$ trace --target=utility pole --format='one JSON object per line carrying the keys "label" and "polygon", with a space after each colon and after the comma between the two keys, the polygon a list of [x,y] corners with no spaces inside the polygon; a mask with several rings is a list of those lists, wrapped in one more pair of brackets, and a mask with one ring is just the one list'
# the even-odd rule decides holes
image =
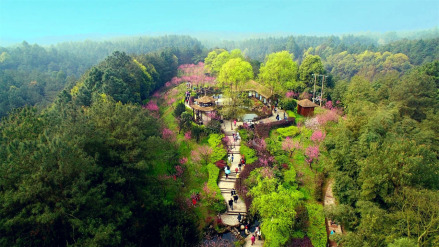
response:
{"label": "utility pole", "polygon": [[322,105],[323,97],[323,93],[324,81],[326,76],[323,75],[322,78],[323,76],[322,83],[321,93],[320,104],[320,108]]}
{"label": "utility pole", "polygon": [[314,85],[313,98],[312,99],[314,104],[315,100],[316,86],[316,81],[317,75],[316,74],[312,74],[314,75]]}

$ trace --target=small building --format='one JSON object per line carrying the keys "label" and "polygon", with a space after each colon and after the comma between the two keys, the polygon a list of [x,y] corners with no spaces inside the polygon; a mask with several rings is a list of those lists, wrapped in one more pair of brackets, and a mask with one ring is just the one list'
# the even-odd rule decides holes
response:
{"label": "small building", "polygon": [[273,95],[268,88],[261,84],[253,80],[249,81],[243,85],[242,91],[244,91],[248,92],[248,97],[253,97],[259,100],[265,104],[270,104],[271,102],[271,98]]}
{"label": "small building", "polygon": [[314,114],[314,108],[318,106],[318,105],[312,102],[308,99],[304,99],[297,102],[297,113],[301,115],[306,117],[311,116]]}
{"label": "small building", "polygon": [[190,106],[193,110],[194,119],[196,123],[200,123],[200,125],[203,121],[203,113],[208,114],[206,113],[213,112],[215,109],[216,104],[215,103],[216,99],[213,98],[209,96],[204,96],[194,100],[197,104],[191,104]]}

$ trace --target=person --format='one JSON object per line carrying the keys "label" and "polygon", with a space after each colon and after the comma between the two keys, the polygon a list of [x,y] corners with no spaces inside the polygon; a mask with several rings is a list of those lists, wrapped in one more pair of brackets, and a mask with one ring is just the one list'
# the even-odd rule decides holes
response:
{"label": "person", "polygon": [[233,209],[233,200],[234,199],[230,198],[229,202],[228,202],[231,209],[232,211]]}
{"label": "person", "polygon": [[237,196],[236,192],[233,198],[235,203],[237,203],[238,198],[238,194]]}
{"label": "person", "polygon": [[251,238],[251,243],[252,241],[251,245],[254,245],[255,241],[255,235],[253,234]]}
{"label": "person", "polygon": [[279,114],[277,114],[276,119],[277,120],[279,121],[280,117],[279,119]]}
{"label": "person", "polygon": [[232,163],[234,160],[234,154],[232,152],[231,161]]}
{"label": "person", "polygon": [[257,236],[258,234],[258,239],[261,240],[261,230],[259,227],[258,231]]}
{"label": "person", "polygon": [[237,218],[239,223],[241,223],[242,218],[241,213],[239,213]]}
{"label": "person", "polygon": [[236,126],[236,124],[237,122],[235,118],[234,123],[235,128]]}
{"label": "person", "polygon": [[335,233],[334,230],[331,230],[330,235],[333,235]]}
{"label": "person", "polygon": [[249,225],[245,225],[245,234],[248,235],[249,235],[248,226]]}
{"label": "person", "polygon": [[228,179],[228,175],[230,174],[230,170],[228,169],[225,170],[226,179]]}
{"label": "person", "polygon": [[[235,168],[236,175],[237,174],[238,174],[239,169],[237,168]],[[238,166],[239,166],[239,165],[238,164]]]}
{"label": "person", "polygon": [[232,188],[231,193],[232,197],[234,195],[236,195],[236,191],[235,188]]}
{"label": "person", "polygon": [[195,198],[192,198],[193,207],[194,206],[196,206],[196,202]]}
{"label": "person", "polygon": [[241,171],[242,162],[241,161],[238,165],[239,171]]}

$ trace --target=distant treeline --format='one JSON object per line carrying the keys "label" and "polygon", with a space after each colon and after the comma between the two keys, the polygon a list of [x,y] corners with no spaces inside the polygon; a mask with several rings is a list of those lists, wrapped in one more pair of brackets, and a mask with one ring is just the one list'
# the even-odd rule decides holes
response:
{"label": "distant treeline", "polygon": [[44,106],[53,101],[57,94],[68,84],[72,84],[85,72],[91,67],[104,59],[115,51],[121,51],[130,54],[143,54],[162,51],[166,49],[178,58],[178,64],[197,62],[204,57],[201,42],[187,36],[162,36],[164,37],[152,38],[126,39],[117,41],[99,42],[88,41],[63,43],[46,48],[36,44],[32,45],[25,42],[15,47],[8,48],[0,47],[0,117],[6,116],[8,111],[26,105],[39,105]]}

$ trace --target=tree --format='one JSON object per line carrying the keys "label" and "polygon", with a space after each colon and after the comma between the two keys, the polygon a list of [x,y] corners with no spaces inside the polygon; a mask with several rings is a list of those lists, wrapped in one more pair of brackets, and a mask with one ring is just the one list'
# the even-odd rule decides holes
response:
{"label": "tree", "polygon": [[206,145],[202,145],[204,146],[199,146],[197,149],[193,150],[192,149],[191,156],[192,160],[197,163],[201,163],[205,165],[207,165],[213,152],[212,148]]}
{"label": "tree", "polygon": [[240,112],[238,103],[240,95],[240,88],[242,84],[253,78],[253,71],[251,66],[249,62],[244,61],[240,58],[235,58],[230,60],[222,66],[218,79],[218,80],[223,86],[227,86],[226,94],[230,97],[232,103],[224,107],[226,109],[222,112],[228,113],[228,117],[235,119],[239,117]]}
{"label": "tree", "polygon": [[266,85],[270,88],[272,94],[275,93],[280,94],[289,89],[296,90],[299,86],[296,81],[298,68],[297,63],[293,61],[294,55],[289,53],[288,51],[283,51],[274,53],[267,55],[265,63],[261,66],[259,75],[259,79]]}
{"label": "tree", "polygon": [[293,157],[292,156],[296,149],[301,149],[301,146],[299,141],[294,141],[292,138],[288,137],[282,142],[282,149],[287,152],[289,153],[289,157]]}
{"label": "tree", "polygon": [[314,84],[314,76],[311,74],[321,74],[324,72],[324,68],[321,59],[318,55],[312,55],[308,54],[304,59],[299,68],[300,81],[304,83],[308,87],[312,87]]}

